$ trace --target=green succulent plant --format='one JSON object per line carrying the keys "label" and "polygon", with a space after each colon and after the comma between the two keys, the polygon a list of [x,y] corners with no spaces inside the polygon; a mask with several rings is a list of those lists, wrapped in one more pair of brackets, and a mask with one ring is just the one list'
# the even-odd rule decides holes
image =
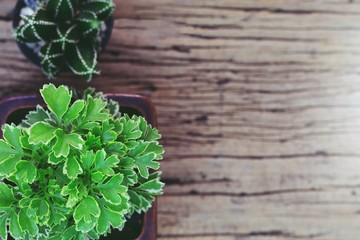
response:
{"label": "green succulent plant", "polygon": [[100,33],[101,23],[110,17],[114,9],[114,5],[112,0],[39,0],[38,8],[32,16],[22,16],[23,23],[14,29],[14,35],[17,41],[27,43],[43,42],[44,44],[39,53],[42,71],[49,78],[55,77],[59,71],[69,68],[73,72],[78,75],[84,76],[87,80],[91,80],[92,76],[100,73],[97,69],[97,55],[100,50],[100,44],[98,38]]}
{"label": "green succulent plant", "polygon": [[122,230],[126,221],[134,212],[143,212],[148,210],[155,199],[155,195],[161,195],[164,184],[160,180],[159,162],[162,158],[163,148],[157,141],[160,137],[158,131],[147,123],[143,117],[126,115],[121,116],[115,103],[106,99],[103,95],[90,89],[82,94],[75,94],[64,86],[56,87],[52,84],[44,86],[40,92],[46,104],[46,108],[39,106],[28,114],[20,125],[6,124],[2,127],[4,139],[0,140],[0,237],[7,239],[9,233],[14,239],[45,240],[97,239],[114,228]]}

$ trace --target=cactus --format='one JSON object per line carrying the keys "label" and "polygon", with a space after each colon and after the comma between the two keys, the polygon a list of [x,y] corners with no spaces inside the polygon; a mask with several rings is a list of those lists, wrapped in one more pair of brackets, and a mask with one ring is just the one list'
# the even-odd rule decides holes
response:
{"label": "cactus", "polygon": [[14,29],[14,36],[17,41],[25,43],[33,43],[40,42],[44,43],[39,52],[41,67],[45,75],[49,78],[55,77],[57,73],[65,69],[69,69],[76,74],[84,77],[89,81],[94,74],[99,74],[97,67],[97,56],[100,49],[98,39],[100,32],[101,22],[105,21],[112,14],[114,7],[112,0],[38,0],[38,6],[35,12],[32,16],[22,16],[23,23]]}

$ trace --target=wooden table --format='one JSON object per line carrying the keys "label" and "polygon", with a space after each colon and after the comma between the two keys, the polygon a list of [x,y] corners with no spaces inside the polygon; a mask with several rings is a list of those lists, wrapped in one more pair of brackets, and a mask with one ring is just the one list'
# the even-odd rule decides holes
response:
{"label": "wooden table", "polygon": [[[167,184],[164,196],[159,198],[159,239],[233,240],[238,239],[359,239],[360,227],[360,0],[308,0],[304,1],[284,0],[117,0],[116,20],[112,38],[106,51],[100,58],[101,75],[89,84],[105,92],[138,93],[150,97],[156,105],[166,153],[162,166],[164,180]],[[34,93],[47,81],[39,70],[22,56],[12,38],[10,14],[15,0],[0,0],[0,97]],[[52,82],[70,84],[80,88],[88,85],[82,80],[64,74]]]}

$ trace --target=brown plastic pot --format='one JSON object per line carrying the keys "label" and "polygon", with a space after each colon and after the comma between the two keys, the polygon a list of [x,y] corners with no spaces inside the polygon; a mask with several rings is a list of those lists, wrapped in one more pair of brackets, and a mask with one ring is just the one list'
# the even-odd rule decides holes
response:
{"label": "brown plastic pot", "polygon": [[[103,237],[99,239],[119,240],[120,239],[124,240],[127,239],[131,240],[135,239],[142,240],[156,240],[157,230],[157,205],[155,201],[149,211],[144,214],[135,214],[127,221],[123,230],[122,231],[114,230],[107,237]],[[15,97],[6,99],[0,102],[0,124],[8,123],[12,122],[16,124],[22,120],[28,111],[34,109],[38,104],[43,105],[45,104],[40,96],[22,96],[20,97]],[[152,126],[157,127],[157,121],[155,109],[151,102],[146,98],[138,95],[118,94],[106,95],[110,98],[118,102],[122,113],[127,113],[130,115],[134,114],[143,116]],[[2,139],[2,133],[0,130],[0,136]]]}

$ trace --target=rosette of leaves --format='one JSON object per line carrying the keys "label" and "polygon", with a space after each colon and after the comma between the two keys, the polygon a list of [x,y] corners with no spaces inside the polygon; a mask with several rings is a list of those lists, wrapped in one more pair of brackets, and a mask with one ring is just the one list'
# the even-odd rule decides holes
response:
{"label": "rosette of leaves", "polygon": [[2,127],[4,139],[0,140],[0,174],[2,182],[0,182],[0,237],[6,240],[9,234],[16,239],[49,239],[53,240],[96,239],[110,232],[112,228],[122,229],[126,220],[135,212],[143,212],[149,209],[156,196],[162,194],[163,184],[160,180],[159,163],[164,152],[163,148],[157,141],[160,137],[158,131],[147,123],[143,117],[125,115],[118,117],[107,108],[109,102],[105,99],[93,97],[89,94],[83,99],[72,100],[72,92],[65,86],[56,87],[52,84],[43,86],[40,92],[46,104],[46,108],[39,106],[28,114],[20,125],[6,124]]}
{"label": "rosette of leaves", "polygon": [[99,35],[102,22],[109,18],[115,8],[112,0],[39,0],[38,7],[33,16],[22,16],[23,20],[23,24],[14,29],[14,34],[17,41],[25,43],[33,43],[40,42],[44,44],[39,52],[41,67],[45,75],[49,78],[53,78],[60,70],[69,69],[74,73],[82,76],[91,81],[93,74],[99,74],[97,67],[97,55],[100,50]]}

